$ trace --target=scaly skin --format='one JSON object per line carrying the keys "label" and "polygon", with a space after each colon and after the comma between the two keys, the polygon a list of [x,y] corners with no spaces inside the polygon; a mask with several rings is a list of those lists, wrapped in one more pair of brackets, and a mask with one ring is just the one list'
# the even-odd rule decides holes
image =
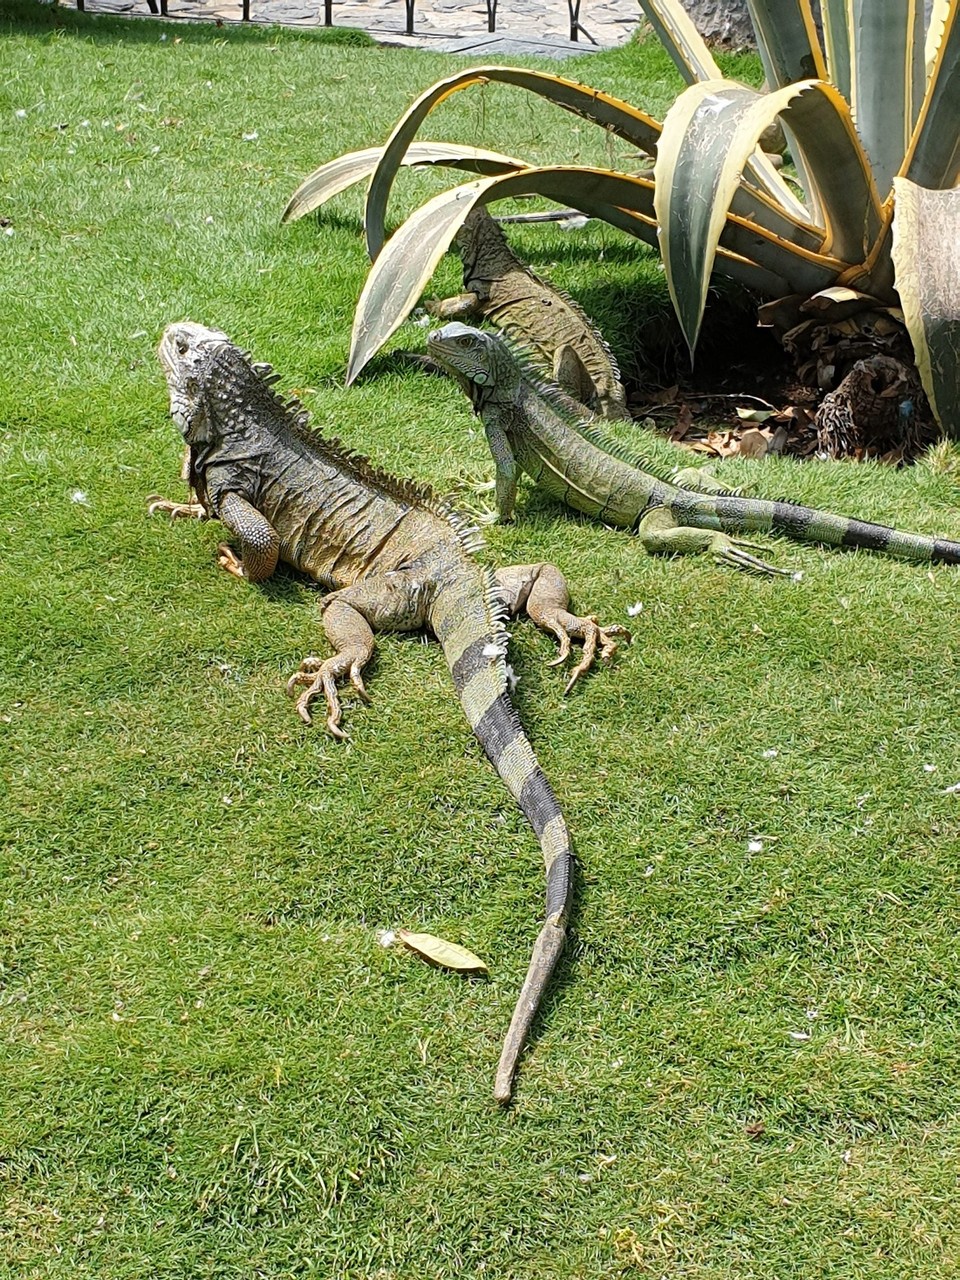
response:
{"label": "scaly skin", "polygon": [[571,397],[609,419],[629,420],[625,394],[615,360],[600,332],[575,301],[534,274],[511,250],[502,231],[483,206],[476,206],[468,215],[454,241],[462,257],[464,292],[456,297],[426,304],[427,310],[443,321],[487,320],[511,337],[523,342],[545,366],[545,371]]}
{"label": "scaly skin", "polygon": [[240,541],[240,554],[221,543],[218,561],[232,575],[257,583],[269,578],[281,560],[315,579],[330,591],[323,601],[323,628],[335,652],[331,658],[306,658],[287,686],[292,691],[302,687],[296,710],[308,724],[312,700],[324,696],[330,732],[344,738],[337,684],[347,678],[365,700],[363,670],[374,652],[374,631],[430,628],[440,641],[460,702],[478,740],[539,838],[547,873],[546,915],[503,1048],[494,1093],[500,1103],[509,1102],[518,1059],[564,943],[572,895],[573,852],[565,820],[512,707],[507,691],[503,615],[523,612],[560,642],[559,662],[568,657],[571,639],[583,641],[583,655],[568,679],[567,690],[599,657],[611,659],[623,627],[601,628],[594,618],[569,614],[567,586],[559,570],[548,564],[513,566],[492,574],[472,557],[472,533],[459,516],[424,489],[382,473],[364,459],[306,429],[306,413],[274,392],[269,368],[254,365],[222,332],[188,322],[167,327],[158,351],[170,389],[171,411],[189,446],[189,478],[199,502],[183,504],[151,499],[150,511],[218,518]]}
{"label": "scaly skin", "polygon": [[454,322],[428,336],[429,356],[451,371],[470,393],[474,409],[481,418],[496,465],[496,496],[500,519],[512,519],[519,473],[524,472],[548,494],[609,524],[634,529],[650,553],[682,554],[708,551],[734,567],[766,573],[785,573],[755,556],[730,535],[761,532],[781,533],[796,540],[867,549],[914,561],[960,563],[960,543],[908,533],[786,502],[690,491],[643,471],[626,451],[604,436],[601,423],[576,418],[577,405],[541,382],[522,356],[496,336]]}

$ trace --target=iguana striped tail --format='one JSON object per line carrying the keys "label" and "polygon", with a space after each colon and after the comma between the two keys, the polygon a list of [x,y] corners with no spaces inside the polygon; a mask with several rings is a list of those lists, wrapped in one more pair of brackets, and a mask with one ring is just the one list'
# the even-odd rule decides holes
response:
{"label": "iguana striped tail", "polygon": [[910,561],[955,564],[960,563],[960,542],[901,531],[888,526],[847,517],[793,503],[727,495],[703,495],[685,491],[671,490],[668,507],[679,524],[718,530],[728,534],[767,532],[785,535],[800,541],[821,543],[832,546],[866,549]]}
{"label": "iguana striped tail", "polygon": [[502,1104],[509,1102],[517,1064],[545,990],[563,948],[572,896],[573,851],[568,830],[557,800],[533,752],[508,695],[505,664],[506,634],[492,575],[475,565],[476,577],[449,579],[435,594],[427,618],[442,647],[459,698],[474,734],[538,837],[545,862],[547,887],[545,920],[535,944],[528,970],[503,1047],[495,1083],[495,1098]]}

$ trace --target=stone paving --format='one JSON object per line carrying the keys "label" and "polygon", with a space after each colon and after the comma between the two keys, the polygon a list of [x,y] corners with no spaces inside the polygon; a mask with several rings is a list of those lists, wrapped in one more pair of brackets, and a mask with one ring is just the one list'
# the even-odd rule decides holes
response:
{"label": "stone paving", "polygon": [[[567,0],[496,0],[496,33],[489,33],[487,4],[480,0],[414,0],[414,35],[406,36],[406,0],[332,0],[333,24],[363,29],[381,44],[421,48],[464,54],[488,60],[503,54],[530,54],[560,58],[624,44],[642,19],[636,0],[580,0],[578,41],[569,40],[571,17]],[[251,21],[304,27],[324,24],[324,0],[249,0]],[[169,18],[237,22],[242,19],[242,0],[168,0]],[[86,0],[86,11],[149,16],[148,0]]]}

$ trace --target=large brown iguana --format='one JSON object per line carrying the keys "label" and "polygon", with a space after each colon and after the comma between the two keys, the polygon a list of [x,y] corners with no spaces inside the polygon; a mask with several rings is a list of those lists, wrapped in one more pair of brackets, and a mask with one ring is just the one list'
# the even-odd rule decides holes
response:
{"label": "large brown iguana", "polygon": [[470,394],[474,409],[481,418],[496,467],[496,499],[500,519],[509,520],[513,514],[519,473],[526,473],[543,491],[579,510],[615,526],[635,528],[644,547],[651,553],[679,554],[710,551],[721,561],[756,572],[788,574],[755,556],[731,535],[758,532],[780,533],[800,541],[871,550],[914,561],[960,563],[960,542],[917,535],[791,503],[699,491],[667,482],[643,469],[644,463],[611,438],[597,419],[584,419],[581,407],[557,390],[541,382],[534,368],[497,336],[454,322],[428,335],[428,354],[451,371]]}
{"label": "large brown iguana", "polygon": [[572,638],[583,641],[583,656],[571,673],[566,689],[600,657],[611,658],[625,629],[568,613],[568,589],[560,571],[548,563],[514,566],[491,573],[473,558],[475,534],[454,511],[415,483],[396,480],[335,442],[310,432],[301,406],[279,398],[268,366],[254,365],[222,332],[185,321],[166,328],[158,352],[169,385],[171,412],[189,448],[189,478],[199,501],[183,504],[153,499],[149,510],[218,518],[240,541],[239,557],[226,543],[220,546],[219,563],[233,575],[258,583],[270,577],[280,559],[331,590],[323,602],[323,627],[335,653],[326,659],[305,658],[287,688],[303,687],[296,709],[308,723],[312,699],[324,696],[330,732],[343,738],[337,682],[347,679],[364,699],[363,670],[374,652],[374,631],[429,628],[439,639],[465,714],[481,745],[538,836],[546,866],[547,912],[502,1051],[494,1091],[499,1102],[508,1101],[519,1055],[564,942],[571,901],[573,852],[565,820],[513,709],[507,692],[505,614],[523,612],[560,642],[559,663],[569,654]]}
{"label": "large brown iguana", "polygon": [[533,273],[512,251],[501,229],[482,205],[470,211],[454,239],[463,261],[463,293],[447,300],[426,302],[427,310],[445,322],[486,319],[509,336],[522,341],[545,366],[545,372],[576,400],[607,418],[629,420],[625,393],[615,359],[600,332],[575,301]]}

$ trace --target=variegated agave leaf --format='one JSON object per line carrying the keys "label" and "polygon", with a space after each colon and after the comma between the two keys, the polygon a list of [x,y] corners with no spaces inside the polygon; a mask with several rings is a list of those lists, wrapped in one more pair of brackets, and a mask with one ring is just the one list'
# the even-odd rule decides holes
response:
{"label": "variegated agave leaf", "polygon": [[932,409],[942,429],[955,439],[960,439],[960,255],[956,252],[960,239],[960,188],[936,191],[920,187],[905,178],[894,179],[896,211],[893,227],[893,251],[897,288],[921,380]]}
{"label": "variegated agave leaf", "polygon": [[[293,222],[316,210],[334,196],[369,177],[375,170],[383,154],[382,147],[373,147],[345,154],[321,166],[307,177],[294,192],[281,216],[281,223]],[[482,174],[496,174],[509,172],[524,166],[523,161],[499,153],[461,145],[432,142],[420,142],[412,144],[400,162],[405,166],[433,167],[449,167]]]}
{"label": "variegated agave leaf", "polygon": [[632,143],[645,155],[655,151],[660,131],[659,122],[619,99],[557,76],[516,68],[484,66],[441,80],[425,92],[402,117],[384,147],[381,159],[371,180],[365,212],[365,221],[368,251],[372,260],[376,258],[384,242],[386,205],[396,173],[421,123],[436,106],[453,94],[471,86],[493,82],[513,85],[530,91],[581,117],[585,118]]}
{"label": "variegated agave leaf", "polygon": [[845,103],[832,87],[820,81],[806,81],[765,95],[725,80],[693,85],[679,97],[665,119],[655,170],[655,208],[660,231],[660,246],[673,302],[691,351],[695,346],[717,248],[731,204],[738,190],[740,173],[765,127],[782,115],[803,147],[811,180],[816,183],[822,206],[831,211],[831,224],[819,230],[817,249],[783,238],[775,246],[775,258],[764,263],[771,270],[779,266],[791,286],[786,292],[814,293],[832,283],[848,263],[862,261],[881,232],[883,222],[880,202]]}

